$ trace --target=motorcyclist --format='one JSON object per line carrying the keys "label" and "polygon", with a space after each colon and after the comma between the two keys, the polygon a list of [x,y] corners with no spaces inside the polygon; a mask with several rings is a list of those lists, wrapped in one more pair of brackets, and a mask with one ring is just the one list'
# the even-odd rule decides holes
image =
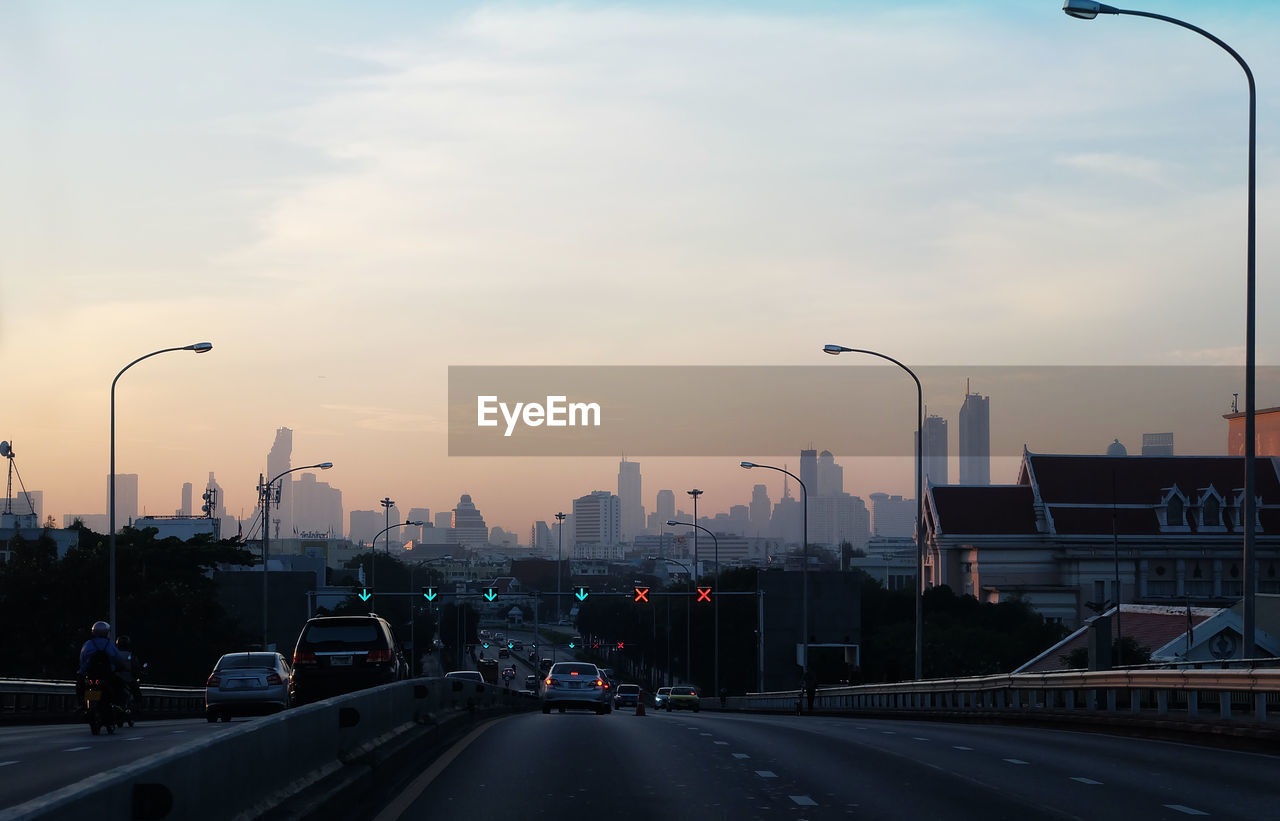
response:
{"label": "motorcyclist", "polygon": [[122,658],[118,649],[110,640],[110,625],[104,621],[96,621],[91,628],[92,637],[82,645],[76,680],[77,701],[83,704],[85,679],[89,671],[107,681],[109,695],[114,703],[119,703],[119,687],[116,674],[126,663]]}
{"label": "motorcyclist", "polygon": [[136,704],[140,703],[141,697],[138,679],[141,671],[131,650],[131,637],[122,635],[116,639],[115,645],[119,653],[121,664],[116,673],[125,696],[125,707],[136,710]]}

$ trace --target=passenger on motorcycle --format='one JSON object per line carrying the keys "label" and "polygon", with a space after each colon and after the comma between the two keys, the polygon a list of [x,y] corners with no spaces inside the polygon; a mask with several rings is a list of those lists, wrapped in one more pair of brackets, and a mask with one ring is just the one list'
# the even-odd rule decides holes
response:
{"label": "passenger on motorcycle", "polygon": [[[135,659],[131,649],[131,640],[129,636],[121,636],[116,639],[115,645],[118,651],[122,664],[116,671],[126,697],[126,707],[131,708],[142,700],[138,680],[141,670]],[[133,703],[128,703],[131,697]]]}
{"label": "passenger on motorcycle", "polygon": [[120,686],[115,674],[128,664],[109,637],[110,627],[105,621],[98,621],[91,627],[92,637],[83,644],[80,654],[80,663],[76,678],[76,693],[78,702],[82,702],[84,697],[84,683],[89,674],[107,681],[111,698],[114,704],[120,702]]}

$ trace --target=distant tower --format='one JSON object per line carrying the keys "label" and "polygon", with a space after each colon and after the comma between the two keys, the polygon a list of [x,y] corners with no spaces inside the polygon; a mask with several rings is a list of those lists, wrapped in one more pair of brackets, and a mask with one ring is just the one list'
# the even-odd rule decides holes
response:
{"label": "distant tower", "polygon": [[1171,431],[1167,433],[1143,433],[1142,456],[1174,456],[1174,435]]}
{"label": "distant tower", "polygon": [[809,494],[815,495],[819,494],[818,466],[816,449],[805,449],[800,452],[800,479]]}
{"label": "distant tower", "polygon": [[645,524],[644,510],[642,501],[640,465],[636,462],[628,462],[625,458],[620,462],[617,483],[617,495],[619,500],[621,513],[621,536],[623,541],[631,541],[644,530]]}
{"label": "distant tower", "polygon": [[[924,419],[923,440],[923,462],[924,476],[920,478],[935,485],[948,485],[948,448],[947,423],[945,419],[936,415],[929,415]],[[918,486],[925,487],[922,481]],[[921,446],[917,441],[917,449]]]}
{"label": "distant tower", "polygon": [[1123,444],[1117,438],[1107,448],[1106,455],[1111,456],[1127,456],[1127,450]]}
{"label": "distant tower", "polygon": [[749,507],[749,515],[750,535],[762,536],[770,534],[770,522],[772,507],[766,485],[757,483],[753,488],[751,501]]}
{"label": "distant tower", "polygon": [[182,485],[181,496],[181,505],[177,515],[188,517],[192,516],[193,492],[193,487],[192,483],[188,482]]}
{"label": "distant tower", "polygon": [[990,485],[990,436],[989,397],[970,393],[966,382],[966,393],[959,415],[959,483],[963,485]]}
{"label": "distant tower", "polygon": [[659,490],[656,497],[656,510],[658,517],[660,526],[665,527],[665,522],[675,518],[675,499],[673,491],[668,489]]}
{"label": "distant tower", "polygon": [[818,455],[817,470],[817,489],[811,488],[809,492],[822,496],[839,496],[844,492],[843,479],[843,467],[835,463],[833,454],[828,450],[824,450]]}
{"label": "distant tower", "polygon": [[[292,534],[294,517],[293,510],[294,493],[292,477],[286,476],[280,480],[280,490],[279,501],[272,504],[272,536],[278,533]],[[292,429],[282,427],[277,429],[274,441],[267,457],[267,481],[291,469]]]}

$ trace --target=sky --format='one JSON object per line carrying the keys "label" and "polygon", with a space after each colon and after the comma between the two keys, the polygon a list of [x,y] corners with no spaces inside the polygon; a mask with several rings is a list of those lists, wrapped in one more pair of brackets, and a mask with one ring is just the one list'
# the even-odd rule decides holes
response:
{"label": "sky", "polygon": [[[166,353],[131,368],[116,388],[116,470],[142,474],[141,507],[155,514],[177,509],[181,483],[216,474],[231,513],[250,516],[276,427],[294,429],[294,465],[330,460],[348,512],[389,496],[402,505],[447,510],[469,492],[489,522],[520,534],[591,489],[616,489],[617,459],[448,457],[448,367],[485,365],[855,365],[818,352],[828,342],[883,351],[910,365],[1240,365],[1243,361],[1247,92],[1240,67],[1209,41],[1173,25],[1129,16],[1073,21],[1054,2],[447,3],[40,2],[0,4],[0,367],[5,375],[0,436],[12,442],[25,486],[44,491],[46,514],[104,512],[111,382],[120,368],[149,351],[210,340],[210,354]],[[1274,272],[1279,200],[1280,6],[1269,2],[1164,2],[1142,8],[1191,21],[1220,37],[1248,59],[1258,83],[1258,364],[1280,363]],[[645,505],[659,488],[704,488],[703,511],[745,502],[759,476],[738,469],[736,459],[642,459]],[[850,491],[910,493],[911,463],[838,456]],[[911,434],[914,392],[905,377],[901,395],[882,397]],[[1012,482],[1016,460],[993,467],[993,479]],[[1116,432],[1134,447],[1142,429]]]}

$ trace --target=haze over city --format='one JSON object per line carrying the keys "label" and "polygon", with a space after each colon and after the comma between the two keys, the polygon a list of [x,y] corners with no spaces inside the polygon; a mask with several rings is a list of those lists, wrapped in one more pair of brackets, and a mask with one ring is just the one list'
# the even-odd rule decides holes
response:
{"label": "haze over city", "polygon": [[[1237,67],[1188,33],[1125,19],[1084,26],[1063,20],[1057,4],[802,4],[590,5],[380,3],[293,8],[8,3],[0,12],[0,98],[9,112],[3,197],[0,358],[8,384],[0,437],[13,441],[25,485],[43,491],[47,515],[105,511],[110,379],[138,355],[208,339],[210,354],[168,353],[129,370],[117,388],[117,472],[140,474],[140,511],[173,513],[182,484],[216,473],[230,514],[250,516],[276,428],[294,429],[293,465],[329,460],[347,510],[375,508],[380,497],[443,512],[468,492],[489,522],[521,536],[588,491],[614,488],[618,458],[448,457],[446,376],[449,365],[853,365],[820,356],[825,342],[875,349],[913,365],[1242,364],[1245,95]],[[708,511],[746,503],[760,478],[727,459],[643,459],[645,507],[658,488],[703,488]],[[1248,57],[1259,78],[1275,75],[1278,10],[1272,3],[1235,3],[1212,8],[1212,29]],[[1279,297],[1267,284],[1279,215],[1274,140],[1259,141],[1259,317],[1274,315]],[[847,491],[911,494],[911,459],[845,459]],[[882,400],[910,450],[915,396],[908,380]],[[1265,320],[1258,331],[1259,363],[1275,363],[1280,336]],[[788,453],[740,456],[795,461],[800,448],[830,446],[800,428]],[[1277,96],[1259,96],[1259,134],[1277,133]],[[959,385],[927,402],[952,420],[964,395]],[[1166,429],[1157,422],[1114,432],[1136,453],[1141,433]],[[1195,436],[1225,443],[1225,422],[1213,416]],[[1017,458],[992,464],[992,481],[1012,481]],[[1168,1],[1161,10],[1189,17],[1200,5]],[[682,397],[671,395],[668,412],[678,425]],[[1280,395],[1259,394],[1258,407],[1280,404]],[[993,430],[1004,397],[992,396]]]}

